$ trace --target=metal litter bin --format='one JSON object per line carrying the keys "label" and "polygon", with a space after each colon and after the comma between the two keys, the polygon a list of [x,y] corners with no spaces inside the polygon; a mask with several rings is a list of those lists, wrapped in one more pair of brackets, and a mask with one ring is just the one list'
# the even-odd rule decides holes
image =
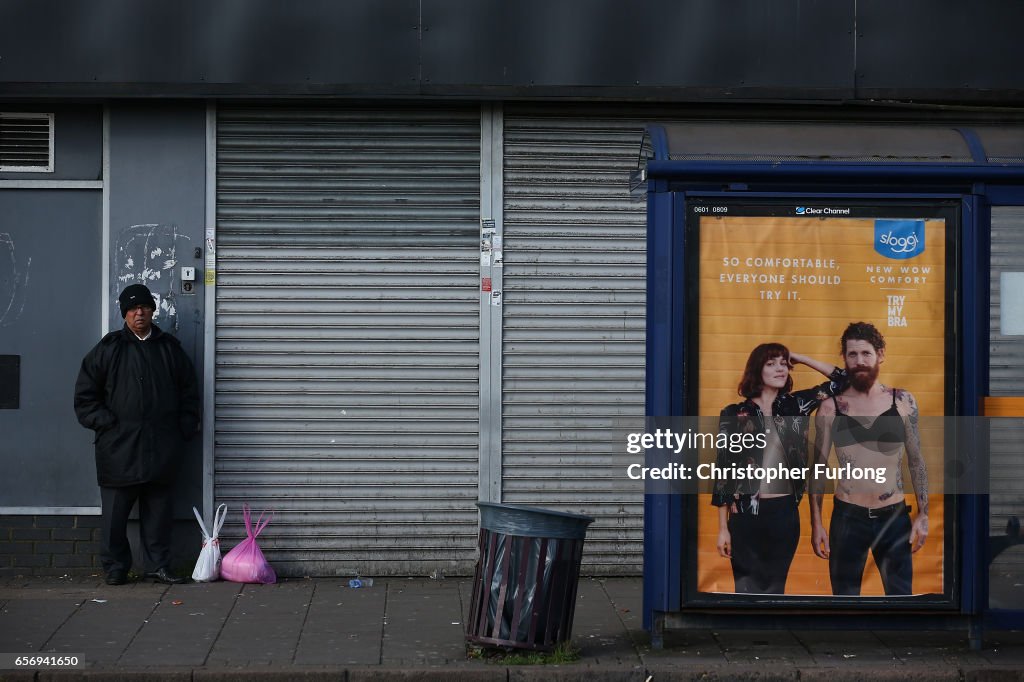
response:
{"label": "metal litter bin", "polygon": [[480,502],[479,558],[476,567],[466,639],[472,643],[536,650],[552,650],[558,643],[570,640],[583,547],[587,526],[594,521],[591,517],[524,506]]}

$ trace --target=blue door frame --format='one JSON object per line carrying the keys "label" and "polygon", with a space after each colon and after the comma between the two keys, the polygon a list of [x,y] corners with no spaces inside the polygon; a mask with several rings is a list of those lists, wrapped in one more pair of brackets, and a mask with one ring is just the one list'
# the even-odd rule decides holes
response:
{"label": "blue door frame", "polygon": [[[954,335],[959,368],[957,374],[958,416],[977,416],[988,386],[990,214],[992,205],[1024,205],[1024,164],[986,164],[856,163],[805,161],[763,163],[718,161],[669,161],[664,132],[652,125],[648,131],[655,153],[646,166],[648,227],[647,352],[646,414],[650,416],[684,415],[687,375],[685,366],[686,282],[683,224],[688,197],[718,195],[733,198],[780,198],[815,195],[849,199],[958,198],[961,204],[961,226],[958,244],[958,292]],[[644,506],[644,627],[660,637],[658,622],[663,615],[683,612],[684,503],[680,496],[646,495]],[[980,640],[980,627],[1024,627],[1024,611],[990,611],[988,607],[988,498],[982,495],[962,495],[957,506],[959,613],[971,629],[972,641]],[[934,621],[951,622],[936,614]]]}

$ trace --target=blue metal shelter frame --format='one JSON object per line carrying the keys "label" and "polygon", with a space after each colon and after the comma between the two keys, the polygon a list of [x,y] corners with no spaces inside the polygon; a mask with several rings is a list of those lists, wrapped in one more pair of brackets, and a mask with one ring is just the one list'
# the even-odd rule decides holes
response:
{"label": "blue metal shelter frame", "polygon": [[[969,160],[949,161],[946,154],[926,161],[894,159],[886,154],[866,160],[805,156],[764,160],[717,158],[712,154],[674,154],[670,130],[653,124],[647,128],[636,185],[647,192],[647,268],[646,412],[647,416],[685,415],[688,374],[686,365],[688,276],[683,236],[687,203],[696,197],[727,196],[732,199],[806,197],[810,195],[852,199],[951,198],[960,200],[961,216],[956,268],[960,288],[955,301],[954,343],[958,369],[954,380],[959,416],[978,416],[981,399],[988,393],[989,288],[991,206],[1024,205],[1024,158],[1005,159],[1006,154],[987,154],[981,136],[970,128],[955,128],[969,153]],[[1024,610],[1000,611],[988,609],[988,498],[984,495],[962,495],[956,508],[958,602],[953,612],[868,611],[842,614],[842,619],[823,611],[812,615],[784,607],[760,606],[752,611],[763,615],[769,607],[773,619],[759,619],[759,627],[796,625],[798,619],[813,618],[813,626],[839,629],[913,627],[919,629],[966,628],[973,647],[981,647],[983,627],[1024,627]],[[654,647],[661,647],[664,629],[675,625],[736,626],[735,615],[753,613],[750,608],[687,608],[683,587],[686,522],[683,499],[678,495],[646,495],[644,509],[644,627],[651,632]],[[1024,141],[1024,129],[1010,126],[1010,135]]]}

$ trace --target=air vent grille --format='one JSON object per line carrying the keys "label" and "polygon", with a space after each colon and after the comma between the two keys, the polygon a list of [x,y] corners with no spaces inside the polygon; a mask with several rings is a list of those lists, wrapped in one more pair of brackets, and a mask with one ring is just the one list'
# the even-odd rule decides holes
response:
{"label": "air vent grille", "polygon": [[53,172],[53,142],[54,138],[53,129],[54,115],[50,113],[0,112],[0,172]]}

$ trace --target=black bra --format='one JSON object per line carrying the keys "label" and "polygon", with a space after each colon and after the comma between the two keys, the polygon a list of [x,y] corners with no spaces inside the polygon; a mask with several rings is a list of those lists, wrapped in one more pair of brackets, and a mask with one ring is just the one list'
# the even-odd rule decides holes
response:
{"label": "black bra", "polygon": [[904,422],[898,411],[896,404],[896,393],[894,389],[892,405],[883,413],[871,421],[870,425],[866,425],[858,418],[842,413],[834,396],[836,415],[833,425],[833,439],[837,446],[864,445],[870,443],[883,443],[904,444],[906,435]]}

